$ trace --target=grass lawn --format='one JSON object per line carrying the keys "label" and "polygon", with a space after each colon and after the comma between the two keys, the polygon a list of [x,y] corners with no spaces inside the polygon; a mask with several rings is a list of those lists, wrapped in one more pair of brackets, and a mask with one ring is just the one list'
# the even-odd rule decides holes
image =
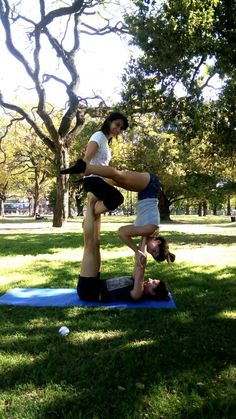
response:
{"label": "grass lawn", "polygon": [[[149,257],[146,277],[160,278],[167,281],[177,306],[177,310],[113,309],[97,308],[19,307],[0,305],[1,336],[0,341],[0,419],[60,418],[81,419],[140,419],[147,418],[176,419],[195,418],[224,419],[235,418],[236,406],[236,306],[235,282],[236,278],[236,223],[231,223],[229,217],[219,217],[173,216],[173,222],[162,225],[162,234],[170,241],[170,250],[176,254],[176,262],[170,266],[166,263],[158,264]],[[51,220],[36,221],[26,217],[8,217],[0,221],[0,294],[14,287],[75,287],[80,267],[83,245],[81,218],[69,221],[66,227],[55,229],[51,227]],[[123,275],[131,273],[133,262],[132,252],[117,239],[116,230],[123,223],[132,221],[132,217],[104,217],[102,228],[102,268],[104,279],[119,273]],[[59,336],[58,329],[65,324],[72,332],[65,338]]]}

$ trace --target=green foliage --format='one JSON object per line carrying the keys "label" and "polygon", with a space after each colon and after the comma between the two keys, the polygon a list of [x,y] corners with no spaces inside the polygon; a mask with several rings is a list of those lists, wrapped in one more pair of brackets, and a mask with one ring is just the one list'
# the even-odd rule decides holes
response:
{"label": "green foliage", "polygon": [[[128,110],[132,113],[139,111],[143,113],[154,112],[162,118],[166,125],[187,140],[200,136],[204,138],[210,126],[210,134],[209,138],[213,144],[220,145],[222,154],[229,156],[233,151],[235,155],[235,102],[235,75],[235,26],[236,7],[234,0],[210,0],[202,2],[183,0],[165,1],[160,2],[152,1],[148,2],[136,1],[137,10],[125,18],[132,36],[132,41],[141,51],[139,57],[131,60],[124,76],[125,89],[123,93],[123,98]],[[208,105],[205,98],[206,87],[213,83],[215,74],[222,79],[221,95]]]}
{"label": "green foliage", "polygon": [[70,154],[71,156],[71,161],[77,159],[80,155],[80,157],[84,155],[87,145],[89,139],[94,132],[98,131],[101,125],[101,121],[99,121],[96,119],[92,119],[89,117],[85,122],[79,134],[72,145]]}
{"label": "green foliage", "polygon": [[19,198],[26,198],[33,199],[37,206],[39,199],[46,196],[51,186],[51,179],[54,169],[54,160],[53,155],[49,153],[46,147],[29,128],[26,124],[19,121],[17,126],[8,130],[8,136],[1,140],[1,149],[2,161],[0,165],[0,170],[2,174],[0,184],[0,192],[4,194],[6,199],[12,196]]}

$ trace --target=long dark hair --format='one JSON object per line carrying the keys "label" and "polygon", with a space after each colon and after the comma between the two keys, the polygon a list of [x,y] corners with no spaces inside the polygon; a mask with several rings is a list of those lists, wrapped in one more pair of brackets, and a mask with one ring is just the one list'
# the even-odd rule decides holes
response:
{"label": "long dark hair", "polygon": [[169,251],[169,247],[168,243],[166,239],[160,236],[156,236],[155,240],[159,240],[161,243],[158,244],[159,254],[159,255],[155,257],[153,255],[154,259],[158,262],[161,262],[167,260],[168,263],[170,263],[175,261],[175,255]]}
{"label": "long dark hair", "polygon": [[110,126],[112,122],[116,120],[121,119],[123,122],[124,128],[123,126],[123,131],[127,129],[129,125],[128,122],[128,118],[127,120],[126,116],[119,112],[114,112],[110,113],[103,123],[100,129],[105,135],[109,134],[110,130]]}
{"label": "long dark hair", "polygon": [[159,284],[157,284],[157,285],[153,290],[155,293],[155,295],[147,294],[145,294],[145,299],[153,300],[158,301],[168,301],[170,300],[169,291],[164,281],[160,280]]}

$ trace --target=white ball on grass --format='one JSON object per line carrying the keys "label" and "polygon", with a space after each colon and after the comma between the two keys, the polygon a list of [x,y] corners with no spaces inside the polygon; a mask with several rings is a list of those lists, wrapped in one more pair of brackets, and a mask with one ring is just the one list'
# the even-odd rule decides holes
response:
{"label": "white ball on grass", "polygon": [[67,336],[68,335],[70,331],[66,326],[62,326],[59,330],[60,335],[63,336]]}

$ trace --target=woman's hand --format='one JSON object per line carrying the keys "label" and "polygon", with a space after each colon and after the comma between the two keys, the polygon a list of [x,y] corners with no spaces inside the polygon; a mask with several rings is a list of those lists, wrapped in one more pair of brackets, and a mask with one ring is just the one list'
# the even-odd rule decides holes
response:
{"label": "woman's hand", "polygon": [[147,260],[147,256],[142,251],[138,249],[135,255],[136,257],[137,266],[143,268],[145,268]]}

